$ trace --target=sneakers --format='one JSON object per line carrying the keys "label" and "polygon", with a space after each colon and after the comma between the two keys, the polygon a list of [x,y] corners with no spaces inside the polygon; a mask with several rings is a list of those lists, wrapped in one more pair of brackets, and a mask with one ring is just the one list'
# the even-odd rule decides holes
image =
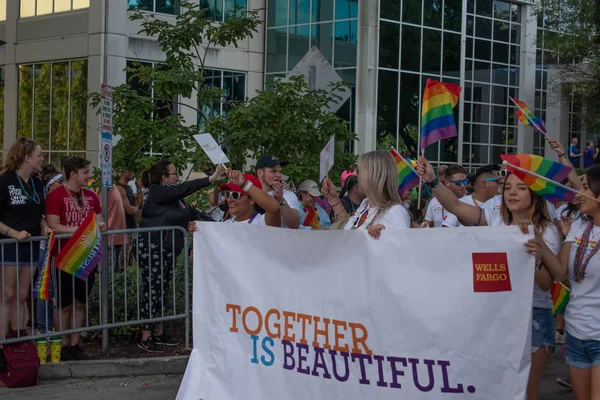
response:
{"label": "sneakers", "polygon": [[559,345],[563,345],[565,344],[565,340],[566,336],[564,332],[562,333],[560,333],[557,329],[556,336],[556,344]]}
{"label": "sneakers", "polygon": [[72,355],[74,360],[80,361],[85,360],[89,360],[90,358],[83,350],[79,345],[74,345],[76,346],[70,346],[70,351]]}
{"label": "sneakers", "polygon": [[156,344],[166,346],[175,346],[179,345],[179,342],[170,337],[163,333],[162,335],[155,337],[155,340]]}
{"label": "sneakers", "polygon": [[146,351],[150,353],[160,353],[164,351],[164,346],[156,343],[155,338],[151,336],[145,341],[141,341],[141,339],[138,343],[138,347],[141,349]]}
{"label": "sneakers", "polygon": [[557,378],[556,381],[556,383],[560,386],[571,389],[572,387],[570,380],[570,378]]}
{"label": "sneakers", "polygon": [[65,346],[61,348],[61,361],[71,361],[75,360],[75,359],[72,352],[71,351],[71,347],[69,346]]}

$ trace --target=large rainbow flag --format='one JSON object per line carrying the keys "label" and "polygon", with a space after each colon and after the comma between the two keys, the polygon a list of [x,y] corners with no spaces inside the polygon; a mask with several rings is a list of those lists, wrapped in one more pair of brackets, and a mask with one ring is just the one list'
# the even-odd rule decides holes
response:
{"label": "large rainbow flag", "polygon": [[532,190],[554,204],[563,201],[568,202],[572,202],[577,192],[559,183],[566,178],[571,171],[572,167],[563,165],[557,162],[536,155],[524,154],[513,155],[503,154],[501,156],[502,160],[508,163],[507,170],[514,174],[520,179]]}
{"label": "large rainbow flag", "polygon": [[395,149],[391,149],[390,152],[394,158],[397,166],[399,184],[398,191],[400,193],[412,190],[419,182],[419,178],[415,170],[416,162],[412,160],[403,158]]}
{"label": "large rainbow flag", "polygon": [[91,210],[81,223],[74,234],[68,241],[58,255],[55,262],[56,268],[60,269],[73,275],[83,280],[91,273],[101,260],[103,254],[102,241],[98,223],[94,212]]}
{"label": "large rainbow flag", "polygon": [[552,287],[551,291],[553,306],[553,314],[564,314],[566,306],[570,299],[570,290],[566,286],[559,282],[555,282]]}
{"label": "large rainbow flag", "polygon": [[32,289],[32,297],[42,300],[50,300],[49,290],[50,280],[50,269],[52,249],[55,241],[54,232],[53,230],[46,241],[41,243],[43,247],[40,248],[41,258],[40,256],[41,267],[36,281]]}
{"label": "large rainbow flag", "polygon": [[444,83],[431,79],[427,79],[426,87],[424,93],[422,101],[421,135],[420,144],[420,148],[424,149],[430,145],[440,140],[452,137],[457,136],[457,131],[455,123],[453,109],[458,103],[461,90],[460,86],[448,83]]}
{"label": "large rainbow flag", "polygon": [[515,104],[520,109],[516,111],[516,115],[519,121],[525,125],[530,126],[535,130],[539,132],[547,133],[544,121],[540,118],[530,111],[525,102],[524,102],[512,97],[510,98]]}

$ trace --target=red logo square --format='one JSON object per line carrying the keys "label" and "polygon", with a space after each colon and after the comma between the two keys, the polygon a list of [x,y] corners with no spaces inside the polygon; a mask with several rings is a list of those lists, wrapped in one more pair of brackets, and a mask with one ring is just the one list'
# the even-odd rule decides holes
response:
{"label": "red logo square", "polygon": [[473,265],[473,278],[474,292],[499,292],[512,290],[506,253],[472,253]]}

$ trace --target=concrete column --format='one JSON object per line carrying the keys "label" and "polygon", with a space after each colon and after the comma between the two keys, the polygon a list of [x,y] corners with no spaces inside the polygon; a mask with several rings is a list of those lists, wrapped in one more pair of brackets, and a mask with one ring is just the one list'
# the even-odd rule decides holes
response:
{"label": "concrete column", "polygon": [[[547,100],[546,125],[549,135],[559,141],[567,151],[570,143],[569,138],[569,112],[570,100],[565,94],[562,87],[562,83],[560,79],[560,72],[553,68],[548,69],[548,87],[547,91],[548,95]],[[546,141],[545,148],[545,157],[557,160],[557,154],[551,149],[550,145]]]}
{"label": "concrete column", "polygon": [[356,114],[355,131],[358,136],[358,141],[355,147],[357,154],[362,154],[376,149],[377,114],[378,52],[379,28],[379,1],[359,1],[358,30],[356,94]]}
{"label": "concrete column", "polygon": [[3,148],[7,150],[16,142],[17,136],[18,83],[18,66],[16,62],[17,21],[19,16],[19,2],[15,1],[7,1],[7,17],[4,23],[4,39],[6,42],[4,49],[4,68],[5,72],[4,105]]}
{"label": "concrete column", "polygon": [[[530,110],[534,111],[535,99],[536,49],[537,25],[537,15],[533,5],[521,5],[521,18],[522,22],[521,29],[520,73],[519,78],[519,99],[525,102],[529,106]],[[534,135],[531,127],[518,123],[517,144],[517,153],[533,154]]]}

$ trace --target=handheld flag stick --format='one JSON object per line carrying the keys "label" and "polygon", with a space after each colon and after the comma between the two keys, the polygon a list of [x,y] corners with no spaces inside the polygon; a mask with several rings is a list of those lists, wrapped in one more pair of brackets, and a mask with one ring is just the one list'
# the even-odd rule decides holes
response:
{"label": "handheld flag stick", "polygon": [[[419,176],[418,196],[418,200],[417,207],[420,211],[421,208],[421,197],[422,185],[423,181],[422,176]],[[421,150],[421,155],[424,155],[424,149]]]}
{"label": "handheld flag stick", "polygon": [[558,282],[559,284],[563,286],[566,290],[570,292],[572,290],[561,282],[559,280]]}

